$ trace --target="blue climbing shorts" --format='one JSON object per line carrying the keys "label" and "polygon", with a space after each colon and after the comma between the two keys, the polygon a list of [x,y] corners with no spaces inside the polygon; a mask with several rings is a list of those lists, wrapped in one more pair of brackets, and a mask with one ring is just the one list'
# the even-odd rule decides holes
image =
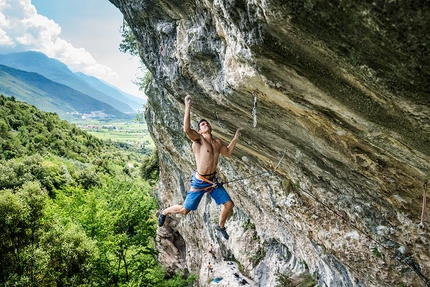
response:
{"label": "blue climbing shorts", "polygon": [[[197,191],[192,190],[188,191],[185,201],[183,205],[187,210],[196,210],[204,194],[209,191],[212,184],[203,180],[199,178],[199,176],[196,172],[194,172],[190,181],[192,189],[197,189]],[[210,196],[214,199],[217,205],[223,204],[231,200],[230,196],[228,194],[223,186],[219,185],[218,187],[214,188],[209,192]],[[217,182],[217,177],[215,177],[210,181]]]}

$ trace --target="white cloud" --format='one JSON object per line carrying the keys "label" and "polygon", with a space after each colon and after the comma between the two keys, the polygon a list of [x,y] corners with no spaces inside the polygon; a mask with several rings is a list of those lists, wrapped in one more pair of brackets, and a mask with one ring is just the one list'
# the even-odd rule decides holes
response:
{"label": "white cloud", "polygon": [[13,42],[11,38],[7,36],[7,34],[4,30],[0,29],[0,46],[4,46],[9,47],[13,46]]}
{"label": "white cloud", "polygon": [[65,40],[60,37],[61,31],[61,27],[52,20],[42,15],[38,14],[36,8],[31,4],[31,0],[0,0],[0,53],[18,52],[32,50],[41,52],[52,58],[58,59],[67,65],[72,71],[79,71],[102,79],[108,81],[117,80],[118,74],[108,67],[97,63],[91,54],[83,48],[77,48]]}

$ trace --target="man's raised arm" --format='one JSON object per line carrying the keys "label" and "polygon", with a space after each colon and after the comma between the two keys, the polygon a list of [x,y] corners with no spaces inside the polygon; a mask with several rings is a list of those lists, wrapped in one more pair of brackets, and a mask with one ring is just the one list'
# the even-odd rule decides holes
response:
{"label": "man's raised arm", "polygon": [[185,104],[184,122],[183,127],[184,131],[187,135],[192,141],[196,141],[200,139],[200,137],[198,133],[194,130],[191,128],[190,119],[191,98],[191,96],[189,95],[187,95],[184,100]]}
{"label": "man's raised arm", "polygon": [[232,140],[229,144],[228,146],[223,145],[221,148],[220,153],[225,156],[228,157],[233,153],[237,140],[238,140],[241,133],[242,128],[238,128],[235,134],[235,135]]}

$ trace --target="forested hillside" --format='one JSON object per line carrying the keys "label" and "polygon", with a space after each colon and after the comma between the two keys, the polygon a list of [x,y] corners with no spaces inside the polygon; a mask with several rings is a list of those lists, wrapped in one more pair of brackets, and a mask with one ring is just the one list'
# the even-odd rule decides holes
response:
{"label": "forested hillside", "polygon": [[153,184],[157,182],[158,164],[156,151],[150,156],[113,146],[84,132],[53,114],[42,112],[31,105],[0,95],[0,286],[187,286],[194,280],[194,276],[185,277],[180,271],[174,278],[165,278],[165,272],[156,260],[154,242],[156,226],[154,214],[158,206],[152,195]]}

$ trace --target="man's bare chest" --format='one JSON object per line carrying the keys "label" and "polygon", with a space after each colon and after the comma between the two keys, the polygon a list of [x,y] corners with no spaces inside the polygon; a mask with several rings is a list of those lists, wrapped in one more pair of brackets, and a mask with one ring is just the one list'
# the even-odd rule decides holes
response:
{"label": "man's bare chest", "polygon": [[198,153],[203,156],[219,154],[219,145],[216,140],[209,140],[203,139],[200,144],[200,145],[196,147],[197,149],[197,153]]}

